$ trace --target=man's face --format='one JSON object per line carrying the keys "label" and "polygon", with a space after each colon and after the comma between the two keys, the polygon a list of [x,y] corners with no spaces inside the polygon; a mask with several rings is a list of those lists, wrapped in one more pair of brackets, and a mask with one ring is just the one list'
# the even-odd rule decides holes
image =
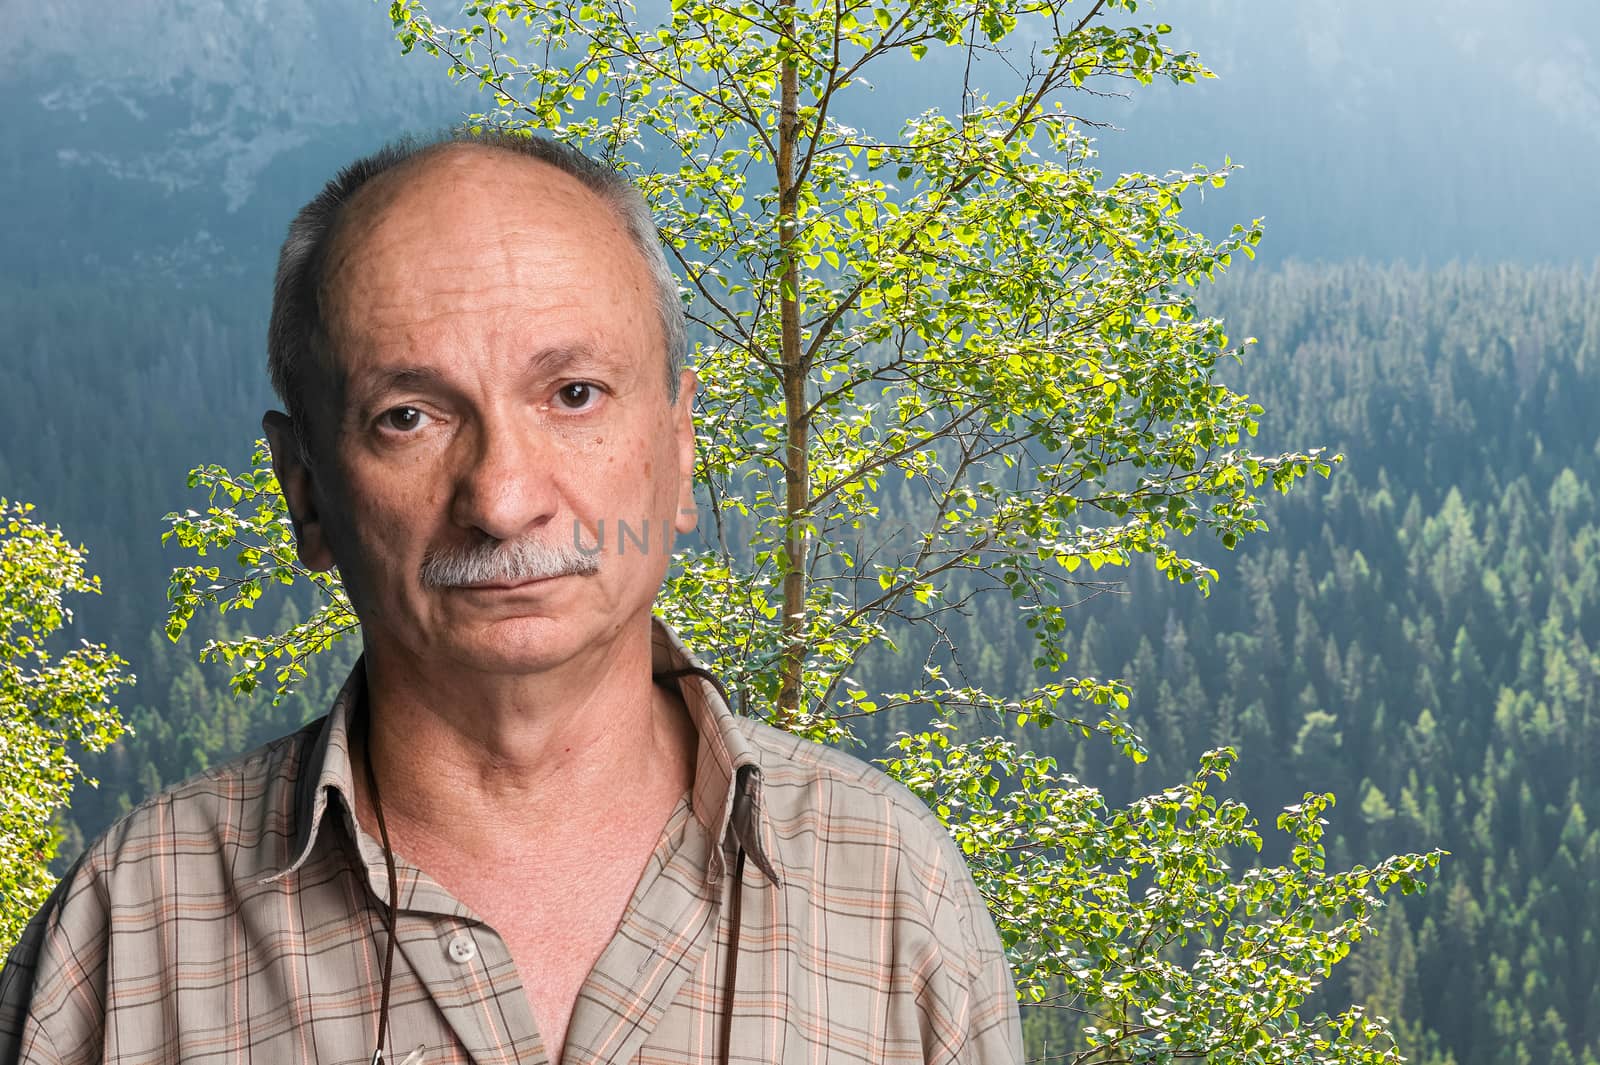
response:
{"label": "man's face", "polygon": [[[309,398],[313,469],[298,472],[274,438],[280,479],[297,517],[302,560],[316,568],[338,565],[370,648],[426,665],[516,673],[548,668],[603,647],[627,625],[645,623],[669,561],[671,535],[693,529],[693,374],[684,373],[676,406],[668,401],[662,336],[649,270],[611,209],[574,179],[549,166],[499,151],[468,146],[452,148],[373,181],[350,206],[327,259],[321,296],[329,368],[307,375],[326,384]],[[441,561],[514,555],[518,542],[567,554],[547,568],[440,565]],[[565,575],[528,580],[553,568]]]}

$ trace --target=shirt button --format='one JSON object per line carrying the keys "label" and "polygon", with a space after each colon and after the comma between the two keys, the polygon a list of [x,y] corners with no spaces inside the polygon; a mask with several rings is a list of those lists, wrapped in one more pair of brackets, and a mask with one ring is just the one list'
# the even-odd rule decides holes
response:
{"label": "shirt button", "polygon": [[453,961],[464,964],[471,961],[476,957],[477,949],[475,942],[465,934],[460,934],[451,939],[448,945],[448,954]]}

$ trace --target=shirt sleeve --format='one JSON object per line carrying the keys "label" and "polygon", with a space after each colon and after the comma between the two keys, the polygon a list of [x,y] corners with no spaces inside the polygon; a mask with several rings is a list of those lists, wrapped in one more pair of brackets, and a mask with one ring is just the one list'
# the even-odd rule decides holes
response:
{"label": "shirt sleeve", "polygon": [[953,879],[968,933],[966,944],[966,962],[973,986],[968,1026],[971,1041],[969,1061],[977,1065],[1021,1065],[1024,1050],[1022,1046],[1022,1021],[1010,962],[1000,939],[1000,934],[959,849],[952,843],[950,849],[960,863]]}
{"label": "shirt sleeve", "polygon": [[0,972],[0,1065],[13,1065],[24,1060],[41,1060],[40,1055],[31,1055],[25,1059],[22,1052],[22,1044],[37,967],[40,942],[42,938],[44,918],[49,908],[49,902],[30,920],[20,939],[11,950]]}
{"label": "shirt sleeve", "polygon": [[968,1042],[967,1053],[959,1059],[976,1065],[1019,1065],[1025,1060],[1019,1006],[1014,977],[997,928],[959,849],[947,836],[948,850],[957,863],[951,882],[966,933],[963,940],[964,960],[971,982],[967,1023]]}
{"label": "shirt sleeve", "polygon": [[96,1062],[102,1058],[104,950],[107,912],[81,858],[32,918],[0,970],[0,1065],[61,1065]]}
{"label": "shirt sleeve", "polygon": [[921,963],[937,967],[922,989],[925,1036],[924,1054],[927,1065],[1020,1065],[1024,1060],[1024,1044],[1014,978],[998,931],[960,849],[937,818],[930,811],[918,819],[920,831],[908,833],[907,846],[925,861],[912,860],[906,871],[923,882],[932,955]]}

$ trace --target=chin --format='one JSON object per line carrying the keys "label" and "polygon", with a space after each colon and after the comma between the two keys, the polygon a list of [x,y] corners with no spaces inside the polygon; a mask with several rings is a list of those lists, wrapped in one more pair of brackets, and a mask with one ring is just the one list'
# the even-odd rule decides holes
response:
{"label": "chin", "polygon": [[438,645],[438,657],[468,671],[495,674],[529,674],[557,668],[595,648],[606,633],[592,632],[588,626],[570,620],[545,617],[519,617],[503,619],[487,624],[470,634],[457,630],[455,638]]}

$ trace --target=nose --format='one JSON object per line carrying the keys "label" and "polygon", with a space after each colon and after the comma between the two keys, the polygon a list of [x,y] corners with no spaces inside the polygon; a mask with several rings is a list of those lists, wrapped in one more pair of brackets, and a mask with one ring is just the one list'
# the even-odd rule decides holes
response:
{"label": "nose", "polygon": [[478,420],[474,431],[468,436],[456,474],[451,507],[452,520],[459,526],[476,529],[496,540],[513,540],[535,532],[554,519],[557,503],[553,461],[559,461],[544,431],[531,419],[508,414],[490,414]]}

